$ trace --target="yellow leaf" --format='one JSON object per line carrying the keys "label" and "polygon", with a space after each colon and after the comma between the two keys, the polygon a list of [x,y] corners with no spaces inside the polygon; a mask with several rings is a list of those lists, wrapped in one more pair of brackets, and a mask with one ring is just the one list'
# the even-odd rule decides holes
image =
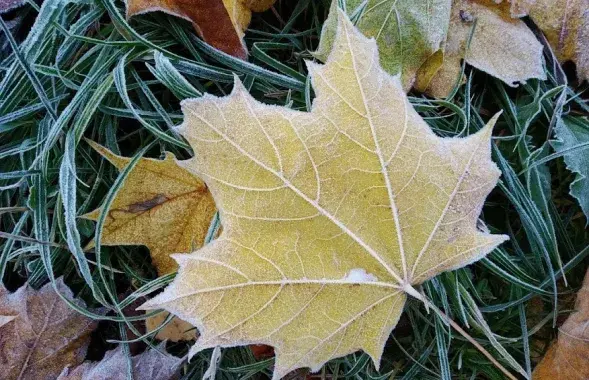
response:
{"label": "yellow leaf", "polygon": [[180,131],[194,149],[195,158],[181,163],[206,181],[216,201],[224,229],[218,239],[189,255],[173,255],[180,265],[178,276],[165,291],[141,307],[145,309],[163,308],[198,327],[200,336],[190,354],[209,348],[263,343],[274,347],[276,354],[274,380],[302,366],[317,370],[327,361],[361,349],[370,355],[378,368],[384,344],[399,318],[408,293],[419,296],[414,286],[442,272],[465,266],[483,257],[508,237],[481,232],[475,227],[485,199],[500,175],[490,156],[492,121],[481,131],[463,139],[438,138],[410,105],[397,76],[391,76],[380,67],[376,43],[363,36],[340,11],[334,47],[325,65],[307,63],[316,95],[311,113],[256,102],[237,79],[231,96],[220,98],[209,95],[183,102],[185,119]]}
{"label": "yellow leaf", "polygon": [[250,23],[252,11],[261,12],[271,7],[275,0],[127,0],[127,16],[130,17],[139,14],[156,11],[161,11],[192,21],[196,30],[206,42],[227,53],[242,58],[246,58],[247,50],[243,40],[244,32]]}
{"label": "yellow leaf", "polygon": [[573,60],[576,64],[577,73],[581,80],[589,80],[589,0],[536,0],[535,5],[531,8],[530,13],[532,19],[545,34],[557,57],[562,62]]}
{"label": "yellow leaf", "polygon": [[[160,275],[176,272],[177,264],[169,255],[173,253],[186,253],[202,246],[208,230],[210,222],[216,210],[212,196],[203,182],[178,164],[173,154],[167,153],[164,160],[142,158],[128,175],[123,185],[119,190],[107,213],[102,234],[101,245],[144,245],[149,248],[153,263]],[[120,170],[126,167],[131,159],[116,155],[107,149],[93,142],[88,141],[91,146]],[[101,212],[101,208],[84,215],[88,219],[97,220]]]}
{"label": "yellow leaf", "polygon": [[[444,61],[436,76],[430,82],[427,92],[436,97],[445,97],[449,94],[456,84],[460,84],[462,67],[461,60],[465,59],[467,63],[491,75],[500,79],[511,86],[515,86],[517,82],[523,82],[532,78],[546,79],[543,66],[542,47],[532,32],[523,21],[511,17],[512,12],[518,12],[507,3],[497,4],[490,0],[473,1],[469,0],[454,0],[452,8],[449,30],[445,46]],[[470,45],[467,44],[472,33]],[[522,2],[517,3],[520,7]]]}
{"label": "yellow leaf", "polygon": [[56,292],[60,291],[61,295],[80,307],[84,307],[83,301],[74,299],[71,291],[60,277],[56,282],[56,290],[49,283],[38,290],[34,290],[26,284],[13,293],[9,293],[0,283],[0,365],[1,371],[0,378],[28,380],[45,379],[55,379],[66,365],[76,366],[84,360],[92,331],[96,328],[97,322],[79,313],[69,306]]}
{"label": "yellow leaf", "polygon": [[574,311],[560,328],[557,342],[551,346],[542,360],[534,370],[532,378],[535,380],[555,380],[559,379],[574,380],[585,380],[589,378],[589,330],[588,326],[589,320],[589,271],[587,271],[583,286],[578,292]]}

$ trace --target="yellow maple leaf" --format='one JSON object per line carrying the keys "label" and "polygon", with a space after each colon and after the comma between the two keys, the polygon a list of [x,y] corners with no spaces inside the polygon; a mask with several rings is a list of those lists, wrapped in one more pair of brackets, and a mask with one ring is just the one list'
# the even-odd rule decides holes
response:
{"label": "yellow maple leaf", "polygon": [[[178,164],[173,154],[167,153],[164,160],[142,158],[127,176],[125,182],[116,195],[106,216],[101,241],[102,245],[144,245],[149,248],[153,263],[160,275],[176,272],[177,263],[169,255],[173,253],[186,253],[202,246],[208,230],[210,222],[216,210],[212,196],[203,182]],[[124,169],[131,159],[116,155],[107,149],[93,142],[88,141],[91,146],[120,170]],[[97,220],[101,212],[101,207],[83,216],[88,219]]]}
{"label": "yellow maple leaf", "polygon": [[433,66],[437,74],[425,82],[422,77],[418,89],[437,97],[446,97],[461,79],[462,66],[461,62],[462,58],[469,64],[501,80],[511,86],[515,86],[517,82],[523,82],[532,78],[546,79],[543,63],[541,44],[524,22],[511,16],[522,12],[523,2],[510,3],[506,2],[499,4],[490,0],[453,0],[450,23],[442,63],[436,55],[420,69],[425,72],[429,66]]}
{"label": "yellow maple leaf", "polygon": [[139,14],[156,11],[162,11],[191,21],[199,35],[207,42],[217,48],[229,54],[242,58],[247,57],[247,50],[243,42],[243,35],[250,22],[252,12],[262,12],[271,7],[275,0],[127,0],[127,16],[130,17]]}
{"label": "yellow maple leaf", "polygon": [[276,354],[274,380],[302,366],[317,370],[327,361],[361,349],[370,355],[378,369],[384,345],[400,316],[408,294],[420,297],[414,286],[444,271],[455,269],[476,261],[507,239],[505,235],[493,235],[477,230],[476,223],[486,197],[495,185],[500,173],[490,157],[492,121],[482,131],[465,138],[438,138],[408,102],[398,76],[392,77],[380,67],[376,43],[363,36],[340,11],[334,47],[325,65],[307,63],[316,95],[311,112],[301,112],[283,107],[262,104],[253,99],[236,77],[232,95],[220,98],[209,95],[182,103],[185,119],[180,131],[194,149],[196,157],[181,164],[207,181],[217,205],[224,230],[218,239],[189,255],[174,255],[180,266],[178,276],[165,291],[143,305],[143,309],[163,308],[198,327],[201,335],[189,354],[211,347],[262,344],[274,346]]}

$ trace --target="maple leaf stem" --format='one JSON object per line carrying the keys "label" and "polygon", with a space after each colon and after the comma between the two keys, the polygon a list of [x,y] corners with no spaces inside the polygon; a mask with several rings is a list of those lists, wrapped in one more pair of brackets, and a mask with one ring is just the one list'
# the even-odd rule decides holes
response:
{"label": "maple leaf stem", "polygon": [[429,299],[424,295],[416,290],[411,284],[404,284],[403,289],[406,293],[423,302],[425,306],[433,310],[447,323],[451,326],[461,335],[477,348],[482,354],[490,360],[493,365],[494,365],[510,379],[514,380],[518,379],[512,374],[502,365],[482,346],[469,334],[464,330],[460,326],[441,310]]}

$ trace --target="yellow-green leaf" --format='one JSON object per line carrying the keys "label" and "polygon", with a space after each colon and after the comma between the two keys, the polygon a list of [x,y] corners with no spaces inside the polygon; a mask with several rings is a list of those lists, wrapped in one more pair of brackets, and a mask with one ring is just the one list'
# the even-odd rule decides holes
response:
{"label": "yellow-green leaf", "polygon": [[[202,246],[208,230],[210,222],[216,210],[212,197],[205,183],[178,164],[173,154],[167,153],[164,160],[142,158],[132,170],[119,190],[107,213],[103,229],[101,245],[144,245],[149,248],[153,263],[160,275],[176,272],[177,263],[169,255],[173,253],[186,253]],[[120,170],[124,169],[131,159],[116,155],[104,147],[89,141],[93,148]],[[97,220],[101,212],[101,208],[83,216],[92,220]]]}
{"label": "yellow-green leaf", "polygon": [[398,77],[389,75],[380,65],[376,42],[363,36],[340,11],[334,47],[325,65],[308,64],[316,96],[310,113],[263,104],[253,99],[237,78],[232,95],[220,98],[209,95],[182,103],[185,119],[180,131],[194,149],[195,158],[181,163],[206,181],[217,204],[224,229],[218,239],[189,255],[173,255],[181,267],[173,283],[162,293],[141,307],[147,309],[163,308],[198,327],[200,336],[190,353],[217,346],[225,347],[258,343],[274,346],[276,354],[274,380],[302,366],[317,370],[327,361],[362,349],[370,355],[378,368],[384,344],[399,318],[408,293],[419,296],[414,286],[444,271],[455,269],[480,259],[508,237],[479,231],[476,225],[486,196],[495,185],[500,173],[490,157],[492,121],[481,131],[463,139],[438,138],[410,105]]}
{"label": "yellow-green leaf", "polygon": [[450,25],[445,46],[444,62],[430,83],[426,91],[436,97],[446,97],[461,80],[462,59],[474,67],[500,79],[510,86],[515,86],[517,82],[523,82],[532,78],[546,79],[542,55],[542,46],[524,22],[511,16],[514,11],[508,2],[497,4],[489,0],[472,1],[468,0],[453,0]]}
{"label": "yellow-green leaf", "polygon": [[[347,14],[360,17],[356,25],[366,36],[375,38],[380,52],[380,62],[383,68],[392,74],[401,73],[402,82],[405,89],[409,90],[413,84],[418,70],[429,56],[440,50],[446,36],[450,14],[451,0],[345,0]],[[328,18],[324,24],[318,49],[315,53],[316,57],[325,61],[332,47],[337,23],[337,6],[338,0],[333,0]]]}

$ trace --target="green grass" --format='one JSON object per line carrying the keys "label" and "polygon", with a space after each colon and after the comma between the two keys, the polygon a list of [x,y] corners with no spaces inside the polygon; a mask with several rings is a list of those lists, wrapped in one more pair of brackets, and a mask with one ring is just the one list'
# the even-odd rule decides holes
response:
{"label": "green grass", "polygon": [[[118,341],[139,348],[154,341],[142,332],[143,316],[132,311],[148,293],[164,288],[174,276],[157,278],[145,247],[101,247],[85,252],[83,248],[102,228],[77,217],[111,200],[130,168],[119,174],[83,141],[85,136],[122,155],[160,157],[165,150],[187,159],[191,153],[186,144],[171,128],[182,121],[179,101],[208,92],[220,95],[229,93],[236,73],[259,101],[308,111],[313,96],[304,62],[317,45],[321,26],[328,8],[328,1],[278,1],[274,11],[256,15],[246,39],[252,57],[246,63],[216,51],[198,39],[189,23],[157,12],[125,21],[123,4],[112,0],[94,0],[84,3],[65,0],[46,0],[41,9],[33,2],[3,18],[0,56],[0,278],[12,291],[27,281],[36,288],[60,276],[89,307],[78,311],[103,321],[92,342],[88,358],[97,359]],[[494,158],[503,173],[501,181],[488,200],[481,218],[491,231],[510,234],[511,240],[477,264],[436,277],[423,285],[424,293],[515,374],[518,365],[528,374],[557,332],[554,327],[570,312],[572,295],[578,288],[588,265],[589,235],[581,208],[567,193],[573,176],[548,144],[555,121],[564,114],[586,124],[589,107],[566,81],[566,75],[547,50],[547,81],[532,80],[516,89],[466,67],[467,82],[450,99],[435,101],[413,93],[410,100],[436,133],[446,136],[467,135],[481,128],[494,113],[504,110],[495,132]],[[360,352],[328,363],[316,377],[336,379],[446,379],[503,378],[502,374],[475,348],[419,302],[410,300],[386,347],[380,372],[376,372],[367,355]],[[271,372],[273,359],[256,360],[248,347],[223,349],[217,379],[265,379]],[[206,350],[182,368],[183,379],[200,379],[209,365],[211,352]],[[167,344],[170,351],[180,355],[187,353],[190,343]],[[109,308],[106,318],[91,310],[100,305]]]}

